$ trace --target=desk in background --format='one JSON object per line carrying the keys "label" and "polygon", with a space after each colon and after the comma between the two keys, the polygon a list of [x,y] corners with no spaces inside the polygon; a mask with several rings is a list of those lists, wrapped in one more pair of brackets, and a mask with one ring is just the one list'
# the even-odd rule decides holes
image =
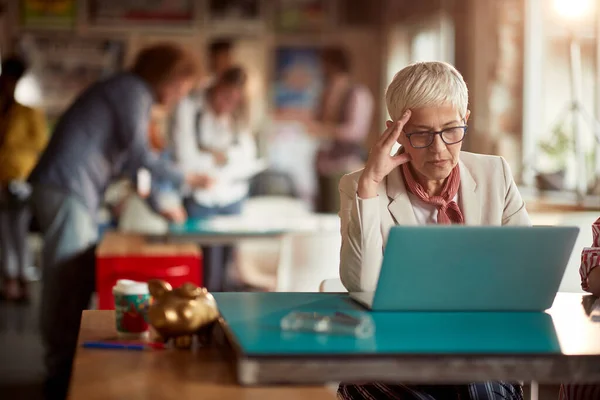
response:
{"label": "desk in background", "polygon": [[170,243],[195,243],[200,245],[237,244],[236,274],[244,283],[279,291],[318,291],[320,283],[324,280],[338,275],[339,265],[339,250],[341,243],[339,216],[333,215],[308,213],[304,215],[283,217],[281,215],[270,218],[266,217],[225,216],[203,221],[190,220],[184,224],[172,225],[168,234],[161,236],[154,236],[150,239]]}
{"label": "desk in background", "polygon": [[237,216],[220,216],[204,220],[189,220],[182,224],[170,224],[168,233],[148,235],[153,242],[168,242],[187,243],[191,242],[201,245],[232,244],[247,239],[281,239],[285,234],[302,233],[310,233],[326,231],[339,231],[339,219],[336,215],[318,214],[309,214],[302,216],[282,218],[281,216],[270,218],[266,216],[260,218]]}

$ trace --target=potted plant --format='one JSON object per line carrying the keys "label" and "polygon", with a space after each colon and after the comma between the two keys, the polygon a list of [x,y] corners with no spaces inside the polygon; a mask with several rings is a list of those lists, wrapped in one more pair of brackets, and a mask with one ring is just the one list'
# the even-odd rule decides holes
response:
{"label": "potted plant", "polygon": [[566,172],[567,162],[567,158],[572,148],[572,139],[564,127],[564,124],[557,124],[552,131],[552,136],[547,140],[539,142],[539,147],[553,164],[554,168],[547,172],[538,172],[536,178],[538,189],[543,190],[563,190]]}

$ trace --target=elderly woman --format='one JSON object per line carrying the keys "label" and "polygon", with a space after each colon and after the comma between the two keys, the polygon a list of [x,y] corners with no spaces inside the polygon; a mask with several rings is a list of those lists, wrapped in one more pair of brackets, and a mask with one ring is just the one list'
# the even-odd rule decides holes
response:
{"label": "elderly woman", "polygon": [[[343,177],[340,183],[342,240],[340,276],[348,291],[372,291],[376,287],[385,245],[390,228],[395,225],[459,224],[478,225],[530,225],[530,220],[506,161],[500,157],[461,152],[462,142],[466,134],[469,115],[467,87],[460,73],[449,64],[440,62],[425,62],[411,65],[398,72],[386,92],[387,107],[392,120],[386,123],[387,129],[372,149],[364,169]],[[375,384],[359,386],[340,385],[339,396],[346,399],[373,398],[418,399],[522,399],[522,390],[519,386],[500,382],[486,382],[459,386],[409,386]],[[397,143],[402,147],[393,155],[392,150]]]}

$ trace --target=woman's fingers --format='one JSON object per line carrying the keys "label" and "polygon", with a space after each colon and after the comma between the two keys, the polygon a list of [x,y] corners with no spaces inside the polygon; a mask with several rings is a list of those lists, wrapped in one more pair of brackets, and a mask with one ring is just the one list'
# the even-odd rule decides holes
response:
{"label": "woman's fingers", "polygon": [[393,122],[388,120],[387,122],[386,120],[386,129],[381,135],[376,144],[377,145],[383,145],[385,142],[388,136],[390,135],[394,128],[394,124]]}
{"label": "woman's fingers", "polygon": [[385,148],[390,150],[397,141],[401,134],[405,125],[410,118],[411,114],[411,110],[406,110],[401,119],[395,122],[393,128],[392,132],[388,135],[384,144]]}
{"label": "woman's fingers", "polygon": [[412,159],[411,158],[410,154],[405,152],[405,153],[398,154],[394,156],[393,157],[394,164],[397,166],[399,166],[408,162]]}

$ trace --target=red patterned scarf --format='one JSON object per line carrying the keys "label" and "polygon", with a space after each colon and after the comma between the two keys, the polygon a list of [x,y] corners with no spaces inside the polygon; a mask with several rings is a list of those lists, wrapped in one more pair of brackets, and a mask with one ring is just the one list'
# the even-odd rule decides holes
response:
{"label": "red patterned scarf", "polygon": [[408,162],[401,166],[404,181],[409,191],[427,204],[435,205],[438,210],[438,224],[464,224],[464,217],[457,203],[452,200],[458,192],[460,184],[460,173],[459,166],[454,167],[444,185],[440,196],[429,196],[424,188],[416,181],[410,168]]}

